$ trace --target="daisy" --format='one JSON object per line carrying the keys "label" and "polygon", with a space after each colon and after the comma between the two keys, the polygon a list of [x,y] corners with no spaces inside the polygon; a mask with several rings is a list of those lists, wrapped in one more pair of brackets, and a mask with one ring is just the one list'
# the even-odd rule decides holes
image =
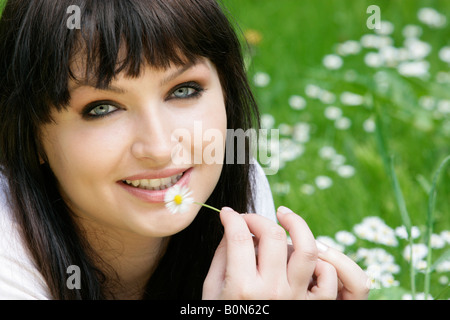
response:
{"label": "daisy", "polygon": [[168,190],[165,196],[164,202],[166,206],[172,214],[180,213],[181,214],[187,211],[190,204],[195,204],[206,207],[220,213],[220,210],[211,206],[202,203],[196,202],[190,197],[192,193],[188,187],[175,185]]}
{"label": "daisy", "polygon": [[341,57],[337,55],[333,54],[329,54],[324,57],[322,62],[325,67],[330,70],[335,70],[341,68],[343,64],[343,61]]}
{"label": "daisy", "polygon": [[165,196],[164,202],[165,200],[166,206],[172,214],[181,213],[179,214],[186,212],[191,204],[195,201],[189,196],[193,193],[187,187],[175,185],[168,190]]}

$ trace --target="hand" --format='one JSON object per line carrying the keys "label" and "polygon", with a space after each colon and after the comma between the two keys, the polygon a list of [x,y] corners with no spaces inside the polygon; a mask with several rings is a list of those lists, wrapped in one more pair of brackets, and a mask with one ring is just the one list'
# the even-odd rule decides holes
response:
{"label": "hand", "polygon": [[[324,260],[318,259],[318,252],[315,239],[306,223],[302,218],[286,208],[280,207],[277,213],[278,219],[282,227],[267,218],[253,214],[240,215],[231,209],[227,208],[222,209],[220,216],[225,232],[224,236],[217,249],[203,287],[203,299],[336,299],[338,290],[338,282],[336,270],[332,265]],[[292,240],[293,248],[289,255],[288,250],[286,233],[284,229],[288,231]],[[311,285],[311,278],[315,278],[314,285]]]}
{"label": "hand", "polygon": [[362,300],[367,299],[370,290],[371,284],[370,280],[364,271],[351,259],[344,254],[337,250],[329,247],[318,241],[316,243],[319,251],[318,258],[331,264],[335,268],[339,280],[338,299],[345,300]]}

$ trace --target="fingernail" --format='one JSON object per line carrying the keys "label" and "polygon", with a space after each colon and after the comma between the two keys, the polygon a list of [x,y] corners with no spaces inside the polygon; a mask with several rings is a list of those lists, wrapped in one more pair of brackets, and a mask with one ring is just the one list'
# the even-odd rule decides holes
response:
{"label": "fingernail", "polygon": [[234,212],[234,210],[232,208],[228,207],[222,207],[222,209],[221,210],[225,212]]}
{"label": "fingernail", "polygon": [[294,212],[293,211],[286,207],[282,206],[280,206],[277,211],[282,214],[286,214]]}
{"label": "fingernail", "polygon": [[326,252],[328,250],[328,246],[327,246],[321,242],[317,240],[316,241],[316,245],[317,249],[321,252]]}

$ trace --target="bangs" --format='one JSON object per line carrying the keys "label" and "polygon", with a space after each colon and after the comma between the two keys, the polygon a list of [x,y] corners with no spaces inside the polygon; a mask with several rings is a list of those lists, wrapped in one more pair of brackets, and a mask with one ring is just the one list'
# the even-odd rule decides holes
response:
{"label": "bangs", "polygon": [[201,25],[197,21],[204,21],[204,17],[198,17],[202,12],[195,7],[196,1],[187,1],[181,6],[178,1],[126,1],[120,0],[110,1],[91,1],[81,5],[81,29],[73,31],[77,34],[69,45],[71,49],[67,75],[75,81],[94,83],[97,88],[105,88],[117,74],[123,72],[130,77],[138,77],[144,64],[159,69],[164,69],[172,65],[181,65],[194,62],[200,56],[208,55],[206,48],[201,45],[207,31],[207,26]]}
{"label": "bangs", "polygon": [[[50,110],[42,105],[55,107],[59,110],[66,107],[70,101],[68,86],[70,79],[76,82],[91,83],[100,89],[108,87],[111,81],[121,72],[130,77],[137,77],[145,65],[160,69],[196,62],[199,57],[207,57],[214,64],[227,65],[226,56],[231,52],[236,52],[236,40],[231,33],[231,27],[216,0],[60,0],[44,0],[34,5],[34,12],[28,12],[32,20],[41,23],[29,30],[27,43],[32,45],[26,50],[17,49],[36,58],[27,77],[33,88],[21,88],[25,91],[40,94],[29,97],[35,102],[40,102],[35,114],[41,114],[48,122]],[[69,7],[74,5],[80,8],[80,29],[69,29],[66,22],[71,18]],[[23,61],[16,60],[23,69]]]}

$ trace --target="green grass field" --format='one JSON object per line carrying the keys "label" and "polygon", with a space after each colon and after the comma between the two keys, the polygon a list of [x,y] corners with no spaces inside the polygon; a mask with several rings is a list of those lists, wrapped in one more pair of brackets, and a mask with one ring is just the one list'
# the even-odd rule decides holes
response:
{"label": "green grass field", "polygon": [[[433,176],[439,165],[450,152],[450,58],[450,14],[450,1],[279,0],[223,0],[250,45],[248,50],[249,72],[266,127],[280,130],[280,155],[282,165],[276,175],[269,176],[276,204],[290,207],[305,219],[316,236],[326,236],[338,242],[335,236],[338,231],[347,231],[356,236],[356,241],[343,249],[370,271],[370,263],[360,256],[365,252],[361,248],[378,249],[392,261],[391,272],[380,271],[380,264],[373,266],[374,272],[389,279],[386,283],[377,278],[375,286],[384,290],[373,290],[372,298],[400,298],[411,291],[409,262],[404,258],[407,241],[394,234],[394,244],[383,244],[383,240],[359,234],[358,227],[365,217],[380,217],[385,224],[380,231],[390,234],[403,222],[379,144],[379,133],[384,137],[386,154],[394,157],[394,166],[412,224],[421,234],[413,240],[416,245],[425,241],[427,215],[428,193]],[[450,221],[450,171],[447,166],[439,177],[433,224],[433,263],[445,252],[439,272],[432,272],[430,293],[433,298],[446,299],[450,298],[448,257]],[[365,11],[372,4],[379,5],[383,27],[379,31],[369,29],[365,23],[371,15]],[[424,292],[424,261],[419,244],[417,248],[416,292]]]}

